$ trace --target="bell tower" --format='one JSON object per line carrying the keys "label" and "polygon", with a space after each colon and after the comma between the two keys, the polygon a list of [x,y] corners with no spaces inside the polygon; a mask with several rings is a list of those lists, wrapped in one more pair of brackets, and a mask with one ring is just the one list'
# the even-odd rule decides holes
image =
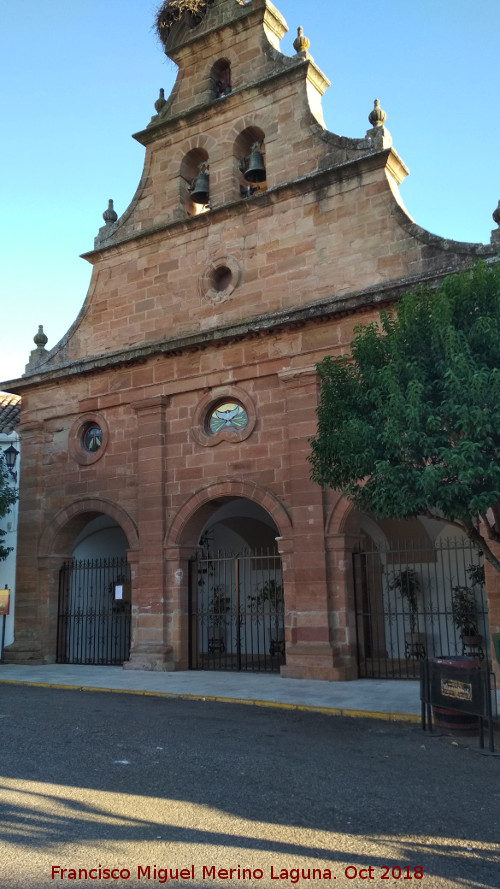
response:
{"label": "bell tower", "polygon": [[268,0],[193,0],[191,12],[187,0],[169,0],[160,7],[155,23],[166,54],[178,67],[177,77],[170,96],[166,97],[162,89],[155,105],[156,113],[146,128],[133,137],[146,147],[145,172],[134,200],[118,223],[101,228],[95,246],[101,248],[115,244],[148,226],[161,225],[216,210],[270,189],[276,188],[317,168],[318,157],[311,153],[310,137],[305,139],[304,121],[311,123],[319,132],[324,130],[321,97],[329,83],[308,53],[309,44],[300,27],[293,58],[283,55],[279,49],[280,41],[288,29],[285,20]]}

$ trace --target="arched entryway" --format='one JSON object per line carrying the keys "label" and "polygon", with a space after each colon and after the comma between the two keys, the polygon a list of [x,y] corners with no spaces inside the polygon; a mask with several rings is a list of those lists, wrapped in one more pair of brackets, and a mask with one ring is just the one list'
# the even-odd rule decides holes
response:
{"label": "arched entryway", "polygon": [[204,525],[198,541],[198,551],[190,566],[189,609],[190,667],[194,669],[247,670],[258,672],[277,672],[285,661],[283,580],[281,561],[276,542],[279,532],[272,519],[261,506],[242,497],[222,502]]}
{"label": "arched entryway", "polygon": [[131,623],[131,579],[127,555],[131,549],[129,536],[133,544],[137,542],[135,529],[129,518],[118,508],[105,502],[92,504],[80,502],[66,509],[55,518],[52,529],[42,536],[42,547],[61,552],[60,556],[42,557],[47,564],[47,586],[54,601],[55,633],[55,660],[60,663],[109,665],[122,663],[129,658]]}
{"label": "arched entryway", "polygon": [[[352,554],[358,671],[361,678],[382,678],[415,679],[419,677],[421,660],[438,656],[452,657],[470,655],[485,661],[489,656],[489,629],[482,554],[458,528],[440,521],[421,516],[403,521],[375,519],[353,512],[349,518],[350,524],[357,523],[358,538]],[[465,602],[472,616],[467,627],[460,619]]]}
{"label": "arched entryway", "polygon": [[128,541],[121,527],[111,517],[103,515],[90,520],[83,528],[75,541],[71,558],[64,561],[59,573],[57,642],[57,663],[115,665],[123,664],[129,658],[131,625],[131,593],[130,570],[127,560]]}
{"label": "arched entryway", "polygon": [[177,663],[192,669],[278,671],[285,662],[286,576],[280,554],[283,538],[289,536],[291,524],[285,509],[273,495],[253,485],[235,482],[211,487],[193,496],[174,519],[166,543],[167,559],[170,563],[169,573],[177,587],[178,613],[186,617],[180,618],[176,635],[179,640]]}

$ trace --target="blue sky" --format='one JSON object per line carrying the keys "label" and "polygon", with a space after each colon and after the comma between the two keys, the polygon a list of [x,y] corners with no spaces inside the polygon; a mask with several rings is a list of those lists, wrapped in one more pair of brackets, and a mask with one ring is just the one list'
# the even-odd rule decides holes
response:
{"label": "blue sky", "polygon": [[[160,86],[168,96],[175,78],[175,66],[165,57],[152,29],[157,3],[146,0],[49,0],[2,0],[0,11],[0,81],[2,85],[2,136],[0,140],[0,236],[2,264],[0,287],[3,320],[0,356],[0,381],[15,378],[23,372],[39,323],[44,325],[51,349],[64,334],[81,308],[89,285],[91,266],[78,255],[91,249],[109,197],[114,199],[118,214],[123,213],[133,197],[142,169],[144,149],[130,137],[149,123]],[[279,0],[276,4],[290,28],[280,47],[289,56],[299,24],[311,41],[310,52],[332,84],[322,101],[327,129],[348,137],[362,137],[369,126],[367,116],[379,97],[395,149],[411,171],[401,188],[402,199],[414,220],[435,234],[462,241],[488,242],[494,225],[491,215],[500,197],[500,113],[498,97],[498,42],[500,34],[500,2],[493,0],[358,0],[353,4],[336,0]]]}

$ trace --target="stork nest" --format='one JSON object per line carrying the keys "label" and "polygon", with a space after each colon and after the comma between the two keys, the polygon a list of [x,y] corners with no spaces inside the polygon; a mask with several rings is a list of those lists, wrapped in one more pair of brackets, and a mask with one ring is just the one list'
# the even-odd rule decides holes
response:
{"label": "stork nest", "polygon": [[156,30],[161,41],[164,45],[174,24],[185,16],[187,17],[191,27],[194,27],[202,21],[209,5],[214,1],[212,0],[164,0],[157,12],[156,17]]}

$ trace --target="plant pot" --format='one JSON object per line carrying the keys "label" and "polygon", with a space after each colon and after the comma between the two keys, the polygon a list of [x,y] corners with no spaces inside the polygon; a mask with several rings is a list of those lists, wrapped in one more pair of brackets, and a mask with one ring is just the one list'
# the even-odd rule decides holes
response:
{"label": "plant pot", "polygon": [[280,629],[271,640],[269,649],[269,653],[271,657],[278,655],[282,656],[285,652],[285,647],[284,632]]}
{"label": "plant pot", "polygon": [[413,658],[420,660],[426,657],[426,634],[419,632],[405,632],[405,655],[406,659]]}
{"label": "plant pot", "polygon": [[461,636],[462,644],[462,652],[463,656],[478,657],[480,661],[484,659],[483,640],[482,635],[476,634],[464,634]]}

